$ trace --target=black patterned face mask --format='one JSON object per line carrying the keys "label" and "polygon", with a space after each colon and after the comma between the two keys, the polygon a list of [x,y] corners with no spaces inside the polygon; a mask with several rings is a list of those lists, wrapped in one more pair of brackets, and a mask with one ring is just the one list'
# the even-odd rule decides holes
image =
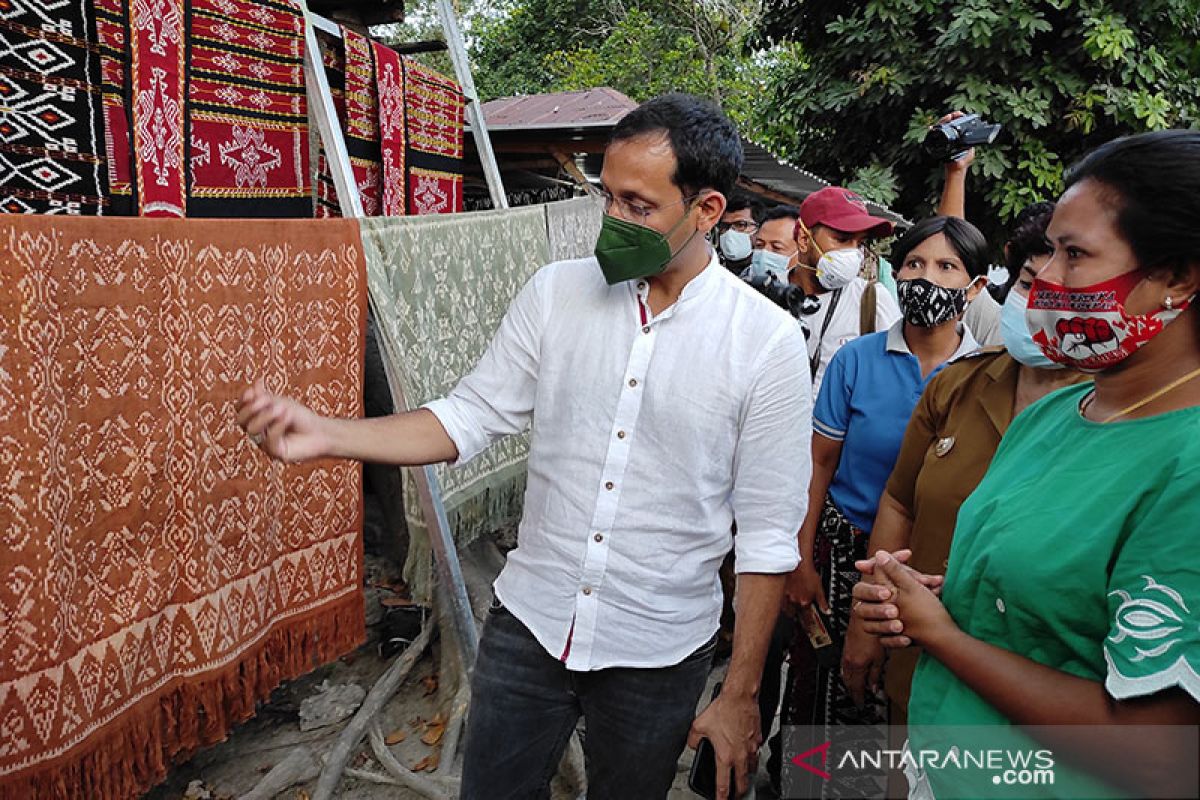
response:
{"label": "black patterned face mask", "polygon": [[922,277],[897,282],[897,291],[898,301],[905,321],[917,327],[928,328],[939,326],[956,319],[964,312],[967,304],[967,288],[950,288],[939,286]]}

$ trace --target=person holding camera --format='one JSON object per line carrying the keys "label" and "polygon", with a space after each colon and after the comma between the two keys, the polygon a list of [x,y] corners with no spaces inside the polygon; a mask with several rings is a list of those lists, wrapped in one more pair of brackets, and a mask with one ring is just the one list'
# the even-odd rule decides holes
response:
{"label": "person holding camera", "polygon": [[[1001,126],[984,123],[977,115],[968,115],[961,111],[955,111],[941,118],[926,141],[926,149],[945,160],[945,176],[942,193],[937,211],[938,215],[965,218],[965,185],[968,172],[975,159],[975,148],[971,146],[964,150],[965,140],[982,144],[991,143]],[[982,346],[988,347],[1004,345],[1001,329],[1001,306],[989,291],[984,291],[968,308],[963,321]]]}

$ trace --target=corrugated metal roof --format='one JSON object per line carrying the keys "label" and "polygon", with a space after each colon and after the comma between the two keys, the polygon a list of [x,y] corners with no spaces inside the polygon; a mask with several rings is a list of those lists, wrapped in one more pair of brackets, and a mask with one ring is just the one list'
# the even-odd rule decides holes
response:
{"label": "corrugated metal roof", "polygon": [[[765,148],[750,140],[743,138],[744,161],[742,175],[746,178],[779,193],[801,200],[811,193],[832,184],[818,176],[777,157]],[[867,206],[872,213],[905,227],[911,226],[912,222],[880,204],[867,201]]]}
{"label": "corrugated metal roof", "polygon": [[483,113],[489,130],[499,131],[535,128],[542,130],[562,128],[611,127],[632,109],[637,107],[637,103],[617,90],[603,87],[587,90],[495,99],[483,104]]}

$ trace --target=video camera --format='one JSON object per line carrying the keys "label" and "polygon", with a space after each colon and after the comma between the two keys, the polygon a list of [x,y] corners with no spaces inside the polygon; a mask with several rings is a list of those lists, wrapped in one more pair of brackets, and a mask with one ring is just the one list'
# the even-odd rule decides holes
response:
{"label": "video camera", "polygon": [[981,145],[993,143],[1002,129],[1002,125],[984,121],[979,114],[969,114],[950,121],[933,126],[923,141],[922,146],[926,153],[945,162],[955,160],[972,148]]}
{"label": "video camera", "polygon": [[811,313],[805,306],[806,292],[799,286],[788,284],[782,284],[768,276],[743,278],[750,286],[777,305],[790,313],[794,318],[799,319],[803,313]]}

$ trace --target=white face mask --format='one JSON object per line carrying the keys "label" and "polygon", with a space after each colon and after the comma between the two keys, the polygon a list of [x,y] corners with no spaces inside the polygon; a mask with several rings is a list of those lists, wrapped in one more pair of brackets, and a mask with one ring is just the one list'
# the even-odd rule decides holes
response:
{"label": "white face mask", "polygon": [[751,256],[752,248],[751,237],[746,233],[730,229],[722,233],[719,239],[719,247],[722,254],[726,259],[733,261],[740,261]]}
{"label": "white face mask", "polygon": [[863,252],[858,248],[827,251],[821,256],[815,269],[818,280],[822,287],[831,291],[843,288],[860,274],[864,260]]}
{"label": "white face mask", "polygon": [[753,251],[750,269],[750,276],[755,277],[772,277],[780,283],[787,283],[789,274],[791,270],[791,257],[763,249]]}

